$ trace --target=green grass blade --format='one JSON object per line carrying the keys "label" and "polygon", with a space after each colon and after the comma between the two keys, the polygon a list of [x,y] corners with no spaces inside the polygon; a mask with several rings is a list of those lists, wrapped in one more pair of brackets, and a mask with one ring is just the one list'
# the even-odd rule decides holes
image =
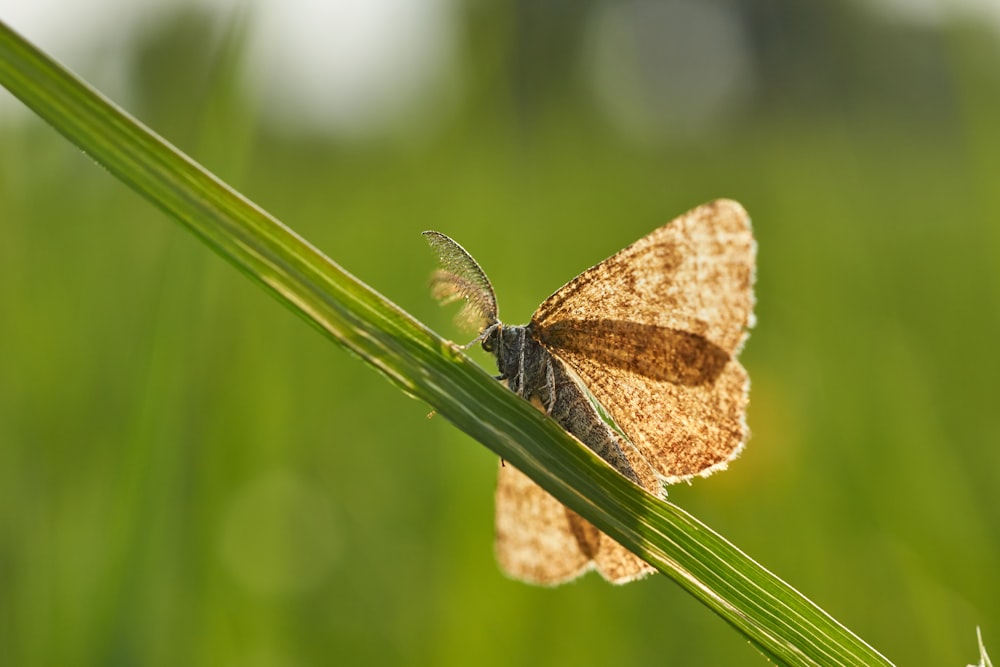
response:
{"label": "green grass blade", "polygon": [[[527,474],[555,497],[657,567],[725,619],[775,661],[792,665],[887,665],[887,660],[830,616],[699,521],[676,506],[655,499],[628,482],[526,402],[515,397],[454,347],[329,260],[312,246],[164,141],[0,23],[0,82],[51,125],[125,183],[193,231],[230,262],[331,338],[368,362],[408,394],[434,407],[439,414]],[[422,240],[414,238],[414,253],[424,253]]]}

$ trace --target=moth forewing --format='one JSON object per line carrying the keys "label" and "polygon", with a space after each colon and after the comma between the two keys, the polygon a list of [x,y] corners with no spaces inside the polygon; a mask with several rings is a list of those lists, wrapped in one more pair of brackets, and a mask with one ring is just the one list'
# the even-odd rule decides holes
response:
{"label": "moth forewing", "polygon": [[756,245],[751,232],[750,220],[742,206],[731,200],[718,200],[694,209],[654,231],[572,279],[543,302],[532,317],[532,323],[544,337],[544,331],[563,321],[623,322],[698,335],[732,355],[737,353],[752,322],[754,273]]}
{"label": "moth forewing", "polygon": [[747,374],[735,358],[752,323],[753,291],[756,246],[745,210],[735,202],[720,200],[692,210],[574,278],[546,300],[533,315],[531,328],[549,351],[567,363],[666,484],[721,469],[741,451],[749,433],[745,421],[748,385]]}

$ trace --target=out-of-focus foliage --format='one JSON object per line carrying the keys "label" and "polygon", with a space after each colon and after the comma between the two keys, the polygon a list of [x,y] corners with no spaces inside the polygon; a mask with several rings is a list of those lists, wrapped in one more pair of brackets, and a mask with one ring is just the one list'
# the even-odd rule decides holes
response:
{"label": "out-of-focus foliage", "polygon": [[[671,35],[657,33],[657,9],[611,14],[604,3],[521,2],[502,9],[472,2],[463,6],[456,90],[434,125],[361,141],[275,131],[239,92],[239,39],[215,45],[195,14],[165,25],[130,53],[138,115],[393,300],[460,339],[425,289],[433,261],[418,232],[437,228],[461,240],[492,276],[506,321],[524,321],[543,298],[580,271],[695,204],[720,196],[737,198],[751,211],[759,241],[758,325],[743,355],[752,377],[751,447],[725,474],[672,490],[672,496],[901,664],[964,664],[976,658],[974,627],[981,624],[987,649],[1000,637],[1000,422],[996,418],[1000,324],[1000,39],[985,26],[957,23],[922,29],[893,24],[838,3],[772,3],[772,9],[725,14],[728,60],[711,69],[704,40],[670,50],[685,33],[684,12],[670,13]],[[662,577],[615,589],[593,576],[551,591],[504,580],[492,560],[491,497],[496,460],[323,339],[37,121],[0,124],[0,664],[251,664],[737,664],[763,662],[744,640]],[[706,89],[707,76],[721,71],[739,74],[733,85]]]}

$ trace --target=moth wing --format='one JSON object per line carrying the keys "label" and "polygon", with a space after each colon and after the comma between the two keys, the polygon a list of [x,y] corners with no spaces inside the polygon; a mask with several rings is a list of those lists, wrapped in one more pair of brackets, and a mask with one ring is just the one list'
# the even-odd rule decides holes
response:
{"label": "moth wing", "polygon": [[605,579],[616,584],[623,584],[655,572],[654,568],[630,552],[571,510],[565,507],[528,477],[507,463],[499,468],[496,498],[496,555],[502,570],[510,577],[538,585],[554,586],[576,578],[595,567]]}
{"label": "moth wing", "polygon": [[566,358],[588,382],[592,392],[666,484],[670,484],[698,475],[704,476],[725,468],[728,462],[739,455],[750,433],[745,421],[748,386],[747,374],[740,364],[732,359],[711,385],[685,386],[654,379],[628,370],[607,368],[589,357],[571,354]]}
{"label": "moth wing", "polygon": [[566,508],[532,480],[509,464],[499,467],[495,504],[495,522],[496,526],[495,547],[498,562],[502,570],[510,577],[538,585],[554,586],[579,577],[593,567],[592,556],[583,551],[570,523]]}
{"label": "moth wing", "polygon": [[739,453],[749,434],[745,421],[748,375],[735,359],[753,322],[753,288],[756,247],[746,212],[736,201],[720,200],[692,210],[573,279],[545,301],[532,317],[532,333],[548,350],[570,365],[658,474],[668,483],[718,470]]}
{"label": "moth wing", "polygon": [[620,585],[637,580],[657,571],[653,567],[605,534],[601,532],[599,549],[594,558],[595,567],[604,579],[614,584]]}

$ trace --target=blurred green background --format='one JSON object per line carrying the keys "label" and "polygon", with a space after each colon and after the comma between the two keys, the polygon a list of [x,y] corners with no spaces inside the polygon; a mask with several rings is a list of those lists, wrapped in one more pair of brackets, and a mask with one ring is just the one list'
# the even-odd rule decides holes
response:
{"label": "blurred green background", "polygon": [[[545,297],[577,273],[698,203],[722,196],[739,199],[752,214],[759,243],[758,324],[742,357],[751,374],[751,445],[727,473],[671,489],[671,496],[900,664],[964,665],[977,660],[976,625],[997,658],[1000,642],[1000,19],[983,12],[910,12],[902,1],[878,8],[862,2],[610,2],[442,0],[381,23],[439,21],[427,67],[410,75],[416,56],[391,50],[397,34],[384,35],[390,83],[365,107],[364,87],[326,90],[329,98],[358,104],[349,112],[296,98],[290,68],[259,80],[252,44],[281,27],[265,13],[169,4],[65,59],[68,65],[381,292],[455,341],[467,339],[427,294],[433,259],[418,232],[432,227],[452,235],[471,251],[494,281],[505,321],[522,323]],[[322,337],[39,122],[4,98],[0,107],[0,664],[231,665],[765,664],[754,648],[663,576],[615,589],[593,575],[551,591],[504,579],[492,557],[492,496],[497,458]],[[337,48],[345,21],[319,15],[311,21]],[[329,70],[316,60],[296,65],[311,72],[310,95]]]}

